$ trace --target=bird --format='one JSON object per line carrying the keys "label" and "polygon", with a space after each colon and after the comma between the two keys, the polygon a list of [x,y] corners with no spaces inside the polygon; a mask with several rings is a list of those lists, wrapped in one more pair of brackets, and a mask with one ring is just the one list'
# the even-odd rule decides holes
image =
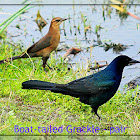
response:
{"label": "bird", "polygon": [[100,120],[101,117],[97,114],[98,107],[102,105],[112,98],[115,94],[120,84],[122,77],[123,70],[125,66],[130,65],[128,64],[140,63],[140,61],[135,60],[125,55],[121,55],[117,57],[105,68],[105,69],[98,72],[90,75],[73,81],[66,84],[61,84],[46,82],[45,81],[33,80],[26,81],[22,83],[22,88],[25,89],[34,89],[45,90],[49,90],[56,93],[60,93],[78,98],[83,103],[91,106],[92,110],[91,112],[96,114]]}
{"label": "bird", "polygon": [[[60,32],[59,25],[64,21],[68,19],[66,18],[56,17],[52,19],[49,29],[48,33],[42,38],[39,41],[35,43],[26,50],[27,51],[18,56],[15,56],[11,58],[5,59],[0,61],[0,64],[2,64],[2,63],[17,59],[23,58],[36,57],[42,57],[43,63],[43,67],[45,72],[47,72],[45,68],[46,64],[51,52],[55,50],[57,47],[59,43],[60,39]],[[52,69],[48,64],[46,65],[50,68],[48,69]]]}

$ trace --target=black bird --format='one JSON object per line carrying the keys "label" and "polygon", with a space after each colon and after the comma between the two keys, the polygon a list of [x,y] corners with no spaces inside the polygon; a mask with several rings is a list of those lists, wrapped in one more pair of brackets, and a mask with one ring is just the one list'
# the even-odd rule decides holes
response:
{"label": "black bird", "polygon": [[130,58],[130,57],[123,55],[119,55],[121,56],[116,57],[105,69],[97,73],[78,79],[66,84],[59,84],[42,81],[34,80],[27,81],[22,83],[23,89],[34,89],[45,90],[49,90],[56,93],[60,93],[71,96],[80,98],[80,101],[86,104],[91,105],[92,111],[93,112],[94,110],[95,114],[99,117],[100,120],[100,117],[97,112],[98,107],[105,103],[114,96],[120,84],[124,67],[132,63],[140,63],[140,61],[135,60]]}

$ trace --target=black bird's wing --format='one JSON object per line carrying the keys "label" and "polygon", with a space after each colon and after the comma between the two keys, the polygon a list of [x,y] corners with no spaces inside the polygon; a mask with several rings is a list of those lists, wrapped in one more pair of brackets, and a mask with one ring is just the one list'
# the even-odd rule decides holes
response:
{"label": "black bird's wing", "polygon": [[102,71],[101,72],[82,78],[78,79],[67,84],[61,85],[61,84],[59,85],[58,83],[57,87],[61,88],[66,90],[66,89],[70,91],[72,94],[72,92],[77,96],[82,96],[82,95],[86,96],[90,95],[95,96],[93,95],[97,96],[95,95],[106,92],[112,87],[115,83],[116,82],[114,76],[115,78],[115,74],[110,72],[111,73],[109,73]]}
{"label": "black bird's wing", "polygon": [[45,36],[37,42],[27,49],[27,53],[34,53],[48,47],[51,45],[51,37],[49,36],[47,37]]}

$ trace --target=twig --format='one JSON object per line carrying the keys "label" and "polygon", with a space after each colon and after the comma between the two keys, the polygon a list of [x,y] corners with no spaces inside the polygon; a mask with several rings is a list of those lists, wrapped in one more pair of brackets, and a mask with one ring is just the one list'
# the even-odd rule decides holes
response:
{"label": "twig", "polygon": [[84,50],[77,48],[71,48],[68,50],[67,51],[64,55],[63,58],[65,59],[71,54],[75,55],[74,56],[78,53]]}

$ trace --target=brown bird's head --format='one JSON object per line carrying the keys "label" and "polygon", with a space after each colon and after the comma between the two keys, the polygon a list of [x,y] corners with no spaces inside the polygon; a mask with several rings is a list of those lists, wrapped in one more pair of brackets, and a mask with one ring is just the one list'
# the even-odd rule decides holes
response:
{"label": "brown bird's head", "polygon": [[58,28],[61,23],[66,20],[68,19],[64,19],[60,17],[56,17],[54,18],[53,18],[51,22],[51,26],[54,28]]}

